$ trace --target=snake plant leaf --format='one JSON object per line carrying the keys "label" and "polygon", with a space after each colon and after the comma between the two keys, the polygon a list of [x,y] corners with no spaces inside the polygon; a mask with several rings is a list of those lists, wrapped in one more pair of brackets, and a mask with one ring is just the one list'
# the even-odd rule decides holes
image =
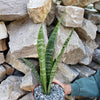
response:
{"label": "snake plant leaf", "polygon": [[70,34],[69,36],[65,41],[61,51],[56,60],[51,71],[50,75],[50,79],[48,89],[48,95],[50,93],[51,89],[51,84],[53,80],[57,67],[59,63],[61,57],[66,47],[67,46],[70,39],[73,33],[74,29],[73,29]]}
{"label": "snake plant leaf", "polygon": [[45,93],[47,93],[47,86],[46,73],[45,60],[45,44],[44,40],[43,27],[43,23],[42,23],[38,34],[37,45],[37,49],[39,58],[40,70],[40,76],[44,89]]}
{"label": "snake plant leaf", "polygon": [[47,84],[49,84],[50,76],[51,71],[53,64],[53,60],[54,50],[54,46],[57,35],[60,24],[63,18],[64,14],[63,14],[56,26],[53,31],[49,39],[46,49],[46,59],[45,57],[46,65],[45,63],[46,67],[46,71],[47,79]]}
{"label": "snake plant leaf", "polygon": [[44,90],[42,82],[38,73],[37,70],[36,70],[34,65],[26,59],[24,58],[19,58],[21,59],[31,68],[39,82],[40,85],[42,89],[43,94],[44,92]]}

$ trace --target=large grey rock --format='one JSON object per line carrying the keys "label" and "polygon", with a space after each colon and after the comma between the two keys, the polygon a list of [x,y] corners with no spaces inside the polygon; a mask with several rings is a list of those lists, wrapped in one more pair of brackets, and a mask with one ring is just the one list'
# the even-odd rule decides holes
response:
{"label": "large grey rock", "polygon": [[94,8],[100,11],[100,1],[96,2],[94,4]]}
{"label": "large grey rock", "polygon": [[17,20],[17,19],[25,17],[27,14],[27,4],[28,0],[0,0],[0,20],[8,21]]}
{"label": "large grey rock", "polygon": [[2,39],[1,41],[0,39],[0,51],[4,51],[7,50],[6,39]]}
{"label": "large grey rock", "polygon": [[78,27],[82,26],[83,17],[84,13],[84,9],[79,7],[71,6],[64,6],[58,5],[57,8],[56,16],[58,19],[58,21],[63,14],[65,10],[65,14],[62,21],[62,24],[67,27]]}
{"label": "large grey rock", "polygon": [[33,89],[38,83],[38,81],[33,72],[29,71],[31,72],[26,73],[24,77],[22,78],[22,82],[20,86],[20,88],[26,91],[33,91]]}
{"label": "large grey rock", "polygon": [[[69,42],[67,47],[66,47],[65,51],[62,56],[61,58],[61,62],[62,61],[67,64],[77,64],[81,59],[85,57],[85,50],[84,46],[82,42],[78,36],[75,31],[74,32]],[[55,45],[55,51],[54,55],[56,59],[59,54],[62,48],[65,41],[68,37],[70,33],[72,30],[72,28],[66,28],[61,25],[60,26],[58,32],[58,34]]]}
{"label": "large grey rock", "polygon": [[7,30],[7,29],[4,22],[0,22],[0,40],[8,37]]}
{"label": "large grey rock", "polygon": [[[24,18],[24,19],[17,21],[12,22],[8,27],[9,39],[10,37],[9,45],[12,56],[13,55],[16,57],[23,57],[28,58],[26,57],[33,58],[38,58],[37,49],[37,40],[38,34],[41,24],[35,24],[28,18]],[[47,33],[46,26],[47,25],[43,24],[43,28],[44,34],[45,44],[47,44],[48,39],[47,37]]]}
{"label": "large grey rock", "polygon": [[88,5],[97,1],[100,1],[98,0],[62,0],[63,4],[67,6],[70,5],[79,6],[84,7]]}
{"label": "large grey rock", "polygon": [[0,64],[4,63],[5,61],[3,53],[0,53]]}
{"label": "large grey rock", "polygon": [[98,62],[96,63],[100,64],[100,49],[96,49],[94,52],[93,57],[93,61]]}
{"label": "large grey rock", "polygon": [[1,96],[0,100],[18,100],[18,98],[26,94],[25,93],[22,89],[21,91],[20,87],[21,77],[14,76],[10,76],[0,84],[0,98]]}
{"label": "large grey rock", "polygon": [[37,0],[39,1],[35,0],[29,0],[29,3],[27,4],[27,8],[29,16],[34,22],[35,23],[41,23],[43,19],[43,22],[47,16],[48,12],[49,13],[51,9],[51,4],[52,0]]}
{"label": "large grey rock", "polygon": [[90,40],[94,40],[96,37],[96,33],[97,29],[96,25],[95,25],[90,21],[86,19],[84,19],[83,22],[82,27],[76,28],[76,32],[78,33],[79,37],[89,41]]}
{"label": "large grey rock", "polygon": [[69,66],[63,63],[60,63],[57,69],[55,76],[55,78],[63,83],[67,84],[74,80],[74,79],[80,74],[70,68]]}

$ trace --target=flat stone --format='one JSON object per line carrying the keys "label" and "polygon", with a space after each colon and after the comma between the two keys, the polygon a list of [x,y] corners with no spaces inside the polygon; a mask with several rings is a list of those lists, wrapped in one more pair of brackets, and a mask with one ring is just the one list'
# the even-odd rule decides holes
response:
{"label": "flat stone", "polygon": [[96,42],[99,46],[98,48],[100,49],[100,33],[99,35],[98,33],[95,40]]}
{"label": "flat stone", "polygon": [[47,16],[48,12],[49,13],[51,9],[51,2],[53,1],[49,0],[37,0],[39,1],[35,0],[29,0],[29,3],[27,4],[27,8],[29,16],[34,22],[35,23],[41,23],[43,19],[43,22]]}
{"label": "flat stone", "polygon": [[69,66],[63,63],[60,63],[58,66],[55,76],[56,79],[63,83],[67,84],[74,80],[74,79],[80,74],[70,68]]}
{"label": "flat stone", "polygon": [[[58,5],[57,8],[56,16],[58,20],[59,20],[62,15],[63,15],[63,14],[65,10],[65,14],[63,18],[62,23],[65,27],[81,27],[82,26],[84,11],[84,9],[79,7],[71,6],[64,6]],[[71,12],[71,13],[70,14],[70,12]]]}
{"label": "flat stone", "polygon": [[100,1],[98,0],[62,0],[63,4],[67,6],[72,5],[77,6],[84,7],[88,5],[97,1]]}
{"label": "flat stone", "polygon": [[0,51],[4,51],[7,50],[6,39],[2,39],[1,41],[0,39]]}
{"label": "flat stone", "polygon": [[[20,57],[31,58],[38,58],[37,47],[37,40],[38,34],[41,24],[35,24],[28,18],[24,18],[24,19],[12,22],[8,27],[9,39],[10,37],[9,45],[12,56],[13,54],[16,58]],[[48,39],[47,37],[47,33],[46,26],[47,25],[43,24],[43,28],[44,34],[45,44],[47,44]]]}
{"label": "flat stone", "polygon": [[0,64],[4,63],[5,61],[3,53],[0,53]]}
{"label": "flat stone", "polygon": [[90,21],[86,19],[84,19],[83,22],[82,27],[80,27],[75,29],[79,36],[79,37],[89,41],[90,40],[94,40],[96,37],[97,26],[95,25]]}
{"label": "flat stone", "polygon": [[32,93],[29,93],[20,99],[18,100],[33,100],[33,96]]}
{"label": "flat stone", "polygon": [[88,67],[83,65],[74,65],[70,67],[72,68],[79,72],[80,73],[80,77],[88,77],[96,73],[96,71],[91,69],[91,68]]}
{"label": "flat stone", "polygon": [[27,4],[28,0],[1,0],[0,3],[0,20],[7,21],[11,21],[19,19],[25,17],[27,14]]}
{"label": "flat stone", "polygon": [[89,18],[88,19],[92,21],[92,23],[96,24],[94,25],[99,25],[100,23],[100,13],[93,13],[95,14],[90,14]]}
{"label": "flat stone", "polygon": [[6,74],[6,70],[1,64],[0,66],[0,82],[3,80]]}
{"label": "flat stone", "polygon": [[100,49],[96,49],[94,52],[93,57],[93,61],[94,61],[99,64],[100,64]]}
{"label": "flat stone", "polygon": [[94,8],[100,11],[100,1],[96,2],[94,4]]}
{"label": "flat stone", "polygon": [[[0,22],[0,40],[8,37],[7,32],[7,30],[4,22]],[[1,0],[0,2],[1,4]]]}
{"label": "flat stone", "polygon": [[18,100],[18,98],[26,94],[25,93],[22,89],[21,91],[20,87],[21,77],[14,76],[10,76],[0,84],[0,88],[1,92],[0,93],[0,98],[1,96],[0,100]]}
{"label": "flat stone", "polygon": [[22,78],[22,82],[20,86],[20,88],[26,91],[33,91],[33,89],[38,83],[39,85],[38,81],[33,72],[29,71],[31,72],[26,73],[24,77]]}
{"label": "flat stone", "polygon": [[[61,58],[61,62],[62,61],[67,64],[77,64],[80,60],[84,58],[86,53],[85,52],[85,48],[82,42],[78,36],[75,31],[74,32],[69,42],[67,47],[66,47],[65,51],[62,56]],[[65,41],[68,37],[72,30],[72,28],[66,28],[60,25],[58,32],[58,35],[56,40],[55,47],[54,57],[55,57],[56,59],[59,54],[62,48]]]}

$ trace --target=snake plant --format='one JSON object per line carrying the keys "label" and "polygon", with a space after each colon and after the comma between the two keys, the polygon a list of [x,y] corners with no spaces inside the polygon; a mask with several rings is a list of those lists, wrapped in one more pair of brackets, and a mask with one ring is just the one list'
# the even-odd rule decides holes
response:
{"label": "snake plant", "polygon": [[58,64],[63,53],[73,33],[74,29],[72,31],[67,39],[66,39],[64,44],[60,53],[56,59],[54,63],[54,61],[53,57],[54,53],[54,46],[56,39],[59,27],[64,15],[60,18],[60,19],[53,31],[50,37],[47,45],[46,50],[45,49],[45,45],[43,31],[43,23],[42,23],[38,34],[37,45],[37,49],[39,58],[40,70],[40,75],[39,75],[34,66],[35,65],[33,65],[27,60],[23,58],[21,58],[22,60],[28,64],[28,67],[29,65],[32,69],[39,82],[40,85],[43,93],[46,94],[50,94],[51,89],[51,85],[56,71]]}

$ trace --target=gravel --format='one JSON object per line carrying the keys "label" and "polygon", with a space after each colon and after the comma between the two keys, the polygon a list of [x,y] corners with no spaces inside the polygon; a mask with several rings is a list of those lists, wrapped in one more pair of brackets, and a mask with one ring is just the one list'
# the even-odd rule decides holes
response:
{"label": "gravel", "polygon": [[37,86],[34,90],[34,96],[36,100],[64,100],[64,90],[58,85],[53,83],[51,86],[51,91],[50,95],[46,95],[42,93],[41,86]]}

